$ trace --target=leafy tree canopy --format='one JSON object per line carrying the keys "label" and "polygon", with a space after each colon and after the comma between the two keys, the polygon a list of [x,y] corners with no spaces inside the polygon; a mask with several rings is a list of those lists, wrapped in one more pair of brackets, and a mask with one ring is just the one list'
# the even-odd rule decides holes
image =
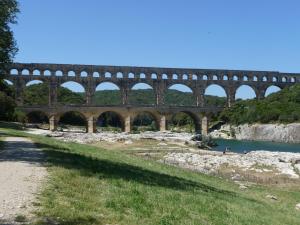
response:
{"label": "leafy tree canopy", "polygon": [[5,74],[5,70],[9,64],[10,64],[18,49],[17,49],[15,40],[13,36],[13,33],[10,27],[10,24],[15,24],[16,22],[16,15],[19,11],[18,6],[18,4],[16,0],[1,0],[0,3],[0,75],[2,76]]}

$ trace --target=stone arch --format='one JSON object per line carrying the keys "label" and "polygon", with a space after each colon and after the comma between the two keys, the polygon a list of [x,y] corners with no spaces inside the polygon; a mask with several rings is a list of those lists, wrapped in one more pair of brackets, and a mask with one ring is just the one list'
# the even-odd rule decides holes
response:
{"label": "stone arch", "polygon": [[257,97],[257,95],[255,89],[249,85],[242,85],[238,87],[235,92],[235,99],[252,99]]}
{"label": "stone arch", "polygon": [[78,82],[72,81],[67,81],[63,83],[62,83],[58,89],[57,98],[58,102],[62,104],[69,104],[74,105],[85,104],[86,100],[85,101],[86,95],[86,91],[84,86]]}
{"label": "stone arch", "polygon": [[155,131],[159,130],[159,120],[158,116],[151,112],[147,111],[136,112],[132,120],[132,125],[133,131]]}
{"label": "stone arch", "polygon": [[11,80],[5,79],[4,80],[4,81],[7,85],[14,86],[14,84]]}
{"label": "stone arch", "polygon": [[203,75],[202,78],[202,80],[208,80],[208,76],[207,75]]}
{"label": "stone arch", "polygon": [[228,80],[228,76],[227,75],[223,75],[223,80]]}
{"label": "stone arch", "polygon": [[37,84],[43,83],[43,81],[37,79],[29,81],[24,85],[28,87],[29,86]]}
{"label": "stone arch", "polygon": [[87,119],[85,115],[84,114],[77,111],[67,111],[65,112],[64,112],[59,115],[58,124],[58,129],[62,131],[68,131],[83,132],[87,132]]}
{"label": "stone arch", "polygon": [[112,82],[104,81],[106,82],[102,82],[98,83],[95,89],[95,93],[92,100],[95,105],[118,105],[122,104],[122,95],[120,89],[120,88],[116,83]]}
{"label": "stone arch", "polygon": [[43,73],[44,76],[51,76],[52,74],[53,73],[49,70],[44,70]]}
{"label": "stone arch", "polygon": [[156,73],[152,73],[151,75],[151,79],[157,79],[158,78]]}
{"label": "stone arch", "polygon": [[140,73],[139,78],[142,79],[146,79],[146,74],[144,73]]}
{"label": "stone arch", "polygon": [[81,77],[87,77],[88,75],[89,74],[85,71],[81,71],[80,74]]}
{"label": "stone arch", "polygon": [[164,73],[163,75],[162,73],[162,78],[163,80],[167,80],[168,79],[168,75]]}
{"label": "stone arch", "polygon": [[283,83],[287,82],[287,77],[282,77],[281,82],[285,82]]}
{"label": "stone arch", "polygon": [[39,128],[45,129],[49,129],[49,118],[47,114],[43,111],[39,110],[34,110],[36,111],[33,111],[26,113],[26,122],[32,124],[37,124],[35,125]]}
{"label": "stone arch", "polygon": [[172,77],[173,80],[177,80],[178,79],[178,75],[177,74],[173,74]]}
{"label": "stone arch", "polygon": [[281,90],[281,88],[275,85],[273,85],[269,86],[267,89],[266,87],[265,93],[265,97],[266,97],[271,94],[275,93]]}
{"label": "stone arch", "polygon": [[217,75],[213,75],[212,78],[212,80],[218,80],[218,76]]}
{"label": "stone arch", "polygon": [[278,82],[278,78],[274,76],[273,78],[272,76],[272,82]]}
{"label": "stone arch", "polygon": [[252,80],[256,82],[258,81],[258,77],[257,76],[253,76]]}
{"label": "stone arch", "polygon": [[106,112],[102,112],[97,118],[96,124],[97,128],[97,130],[104,131],[106,130],[111,131],[111,130],[116,131],[114,130],[120,131],[124,131],[124,119],[122,115],[117,112],[113,111],[104,111]]}
{"label": "stone arch", "polygon": [[133,79],[135,78],[135,74],[131,72],[129,73],[128,74],[128,78]]}
{"label": "stone arch", "polygon": [[129,93],[128,100],[130,104],[137,105],[155,105],[156,103],[156,94],[153,87],[150,85],[146,83],[141,82],[133,85]]}
{"label": "stone arch", "polygon": [[117,72],[116,75],[117,78],[123,78],[123,73],[121,72]]}
{"label": "stone arch", "polygon": [[167,88],[165,92],[165,103],[166,105],[183,106],[193,106],[197,105],[196,97],[195,97],[193,89],[185,84],[178,83],[176,84],[172,84],[169,86]]}
{"label": "stone arch", "polygon": [[243,77],[243,81],[248,81],[249,80],[248,76],[244,75]]}
{"label": "stone arch", "polygon": [[187,111],[180,111],[173,114],[168,122],[168,126],[171,131],[177,131],[181,132],[181,131],[193,133],[193,132],[197,132],[201,130],[200,124],[201,124],[199,116],[191,112]]}
{"label": "stone arch", "polygon": [[100,73],[96,71],[94,72],[93,73],[93,77],[100,77]]}
{"label": "stone arch", "polygon": [[233,78],[234,81],[238,81],[239,79],[240,78],[236,75],[234,75]]}
{"label": "stone arch", "polygon": [[30,71],[27,69],[23,69],[21,72],[22,75],[30,75]]}
{"label": "stone arch", "polygon": [[19,73],[20,72],[16,69],[11,69],[10,72],[11,75],[18,75]]}
{"label": "stone arch", "polygon": [[291,77],[290,80],[290,82],[295,83],[296,82],[296,78],[295,77]]}
{"label": "stone arch", "polygon": [[76,75],[76,73],[72,70],[70,71],[68,71],[68,76],[75,77]]}
{"label": "stone arch", "polygon": [[216,84],[212,84],[208,86],[207,86],[205,90],[204,97],[206,107],[207,106],[219,106],[221,107],[226,106],[226,100],[228,97],[226,91],[223,86]]}
{"label": "stone arch", "polygon": [[263,82],[267,82],[268,80],[266,76],[263,76],[262,79]]}
{"label": "stone arch", "polygon": [[183,74],[182,76],[182,80],[188,80],[188,75],[187,74]]}
{"label": "stone arch", "polygon": [[63,76],[63,72],[60,70],[58,70],[55,72],[55,76]]}
{"label": "stone arch", "polygon": [[33,75],[37,75],[37,76],[41,75],[41,74],[40,70],[36,69],[33,70]]}
{"label": "stone arch", "polygon": [[195,74],[192,75],[192,80],[198,80],[198,76]]}
{"label": "stone arch", "polygon": [[111,78],[112,76],[113,75],[109,72],[105,72],[104,77],[107,78]]}
{"label": "stone arch", "polygon": [[23,100],[24,105],[47,105],[49,100],[48,98],[49,88],[47,84],[42,81],[38,79],[33,79],[35,80],[28,81],[25,85],[24,89],[23,90]]}

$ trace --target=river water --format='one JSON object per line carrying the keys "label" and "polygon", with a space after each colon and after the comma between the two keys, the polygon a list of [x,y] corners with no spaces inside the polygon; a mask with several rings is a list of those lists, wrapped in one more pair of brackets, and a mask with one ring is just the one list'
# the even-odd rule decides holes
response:
{"label": "river water", "polygon": [[218,146],[214,147],[213,149],[218,151],[222,151],[227,147],[228,147],[234,152],[242,153],[245,151],[250,152],[248,151],[263,150],[272,151],[289,152],[293,152],[300,153],[300,144],[296,144],[280,143],[276,142],[260,141],[255,141],[235,140],[215,139],[216,143],[217,142]]}

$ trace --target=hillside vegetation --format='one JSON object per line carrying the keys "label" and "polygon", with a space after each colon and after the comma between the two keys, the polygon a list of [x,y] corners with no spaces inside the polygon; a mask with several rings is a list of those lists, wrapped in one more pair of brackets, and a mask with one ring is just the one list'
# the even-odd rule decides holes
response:
{"label": "hillside vegetation", "polygon": [[225,109],[220,115],[220,119],[228,123],[234,124],[255,123],[271,123],[275,122],[288,123],[300,121],[300,84],[298,84],[287,88],[286,88],[276,93],[274,93],[261,100],[244,100],[238,101],[230,108]]}
{"label": "hillside vegetation", "polygon": [[[251,99],[253,100],[237,100],[235,104],[230,108],[226,108],[219,116],[219,118],[213,118],[214,120],[218,120],[227,123],[238,125],[238,124],[253,123],[271,123],[275,122],[288,123],[300,121],[300,84],[298,84],[293,86],[272,94],[261,100]],[[48,86],[45,84],[37,84],[29,86],[25,90],[25,94],[24,103],[27,105],[48,105],[48,99]],[[190,93],[186,93],[175,90],[169,90],[165,96],[165,104],[167,105],[188,106],[195,105],[195,101],[194,96]],[[106,90],[102,91],[96,91],[95,95],[92,102],[97,105],[117,105],[122,103],[120,91],[116,90]],[[132,90],[129,95],[129,104],[140,105],[155,105],[156,100],[153,90],[148,89],[144,90]],[[64,87],[59,87],[58,92],[58,100],[59,104],[85,104],[85,93],[75,93]],[[205,96],[206,105],[211,106],[224,106],[226,103],[226,97]],[[187,121],[184,125],[192,125],[193,122],[188,115],[184,114],[181,119]],[[144,115],[145,119],[149,120],[148,115]],[[115,120],[113,123],[117,123]]]}
{"label": "hillside vegetation", "polygon": [[[300,197],[299,186],[280,188],[275,186],[271,188],[253,185],[246,190],[240,190],[237,184],[223,179],[185,170],[129,155],[117,150],[106,150],[102,148],[58,141],[51,138],[31,135],[19,131],[0,128],[2,135],[15,136],[28,136],[45,152],[49,174],[47,183],[35,203],[37,207],[38,224],[84,225],[115,224],[123,225],[148,224],[172,225],[195,224],[212,224],[216,225],[231,224],[269,224],[276,225],[300,223],[300,213],[294,208]],[[279,200],[275,202],[265,196],[269,194],[277,196]]]}
{"label": "hillside vegetation", "polygon": [[[47,84],[42,83],[40,84],[35,84],[25,88],[24,97],[26,105],[48,105],[48,93],[48,88]],[[171,105],[186,106],[196,105],[196,101],[192,93],[182,92],[175,90],[168,90],[165,96],[165,101],[167,105]],[[122,104],[121,94],[119,90],[104,90],[102,91],[96,91],[94,96],[93,103],[97,105],[115,105]],[[153,90],[149,89],[144,89],[142,90],[131,90],[129,94],[129,104],[152,105],[156,104],[156,98]],[[58,87],[58,102],[62,103],[77,104],[81,104],[85,102],[85,94],[73,92],[68,89],[63,87]],[[206,104],[211,105],[224,106],[226,103],[226,97],[206,96]]]}

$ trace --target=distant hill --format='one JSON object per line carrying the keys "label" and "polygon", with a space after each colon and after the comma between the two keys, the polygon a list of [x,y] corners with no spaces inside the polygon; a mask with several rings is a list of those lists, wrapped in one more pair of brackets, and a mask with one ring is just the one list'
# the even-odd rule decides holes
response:
{"label": "distant hill", "polygon": [[228,123],[234,124],[257,123],[269,123],[276,122],[289,123],[293,122],[300,121],[300,84],[298,84],[293,86],[272,94],[261,100],[241,100],[236,102],[232,107],[225,110],[220,114],[220,119]]}

